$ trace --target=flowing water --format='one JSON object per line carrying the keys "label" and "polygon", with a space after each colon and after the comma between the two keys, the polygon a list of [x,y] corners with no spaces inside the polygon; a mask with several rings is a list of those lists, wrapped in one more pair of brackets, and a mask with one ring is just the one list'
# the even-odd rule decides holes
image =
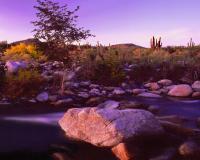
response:
{"label": "flowing water", "polygon": [[[17,151],[32,151],[39,152],[46,151],[54,144],[64,144],[69,143],[65,139],[64,135],[58,125],[58,120],[63,116],[64,112],[58,112],[54,113],[43,114],[25,115],[5,115],[0,116],[0,153],[9,153]],[[157,98],[159,99],[145,98],[138,97],[136,98],[130,97],[126,97],[127,100],[133,100],[152,105],[156,105],[160,107],[160,115],[177,115],[184,116],[191,120],[186,125],[191,127],[195,127],[195,124],[191,123],[195,118],[200,117],[200,100],[183,100],[171,99]]]}

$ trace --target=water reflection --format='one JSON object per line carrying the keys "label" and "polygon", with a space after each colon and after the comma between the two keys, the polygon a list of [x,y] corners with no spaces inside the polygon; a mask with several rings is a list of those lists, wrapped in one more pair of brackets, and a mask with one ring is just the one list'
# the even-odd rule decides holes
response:
{"label": "water reflection", "polygon": [[65,113],[61,112],[59,113],[46,114],[32,115],[26,116],[22,115],[18,116],[10,116],[2,117],[1,119],[5,121],[13,121],[17,122],[30,123],[36,123],[48,125],[57,125],[58,121],[64,114]]}

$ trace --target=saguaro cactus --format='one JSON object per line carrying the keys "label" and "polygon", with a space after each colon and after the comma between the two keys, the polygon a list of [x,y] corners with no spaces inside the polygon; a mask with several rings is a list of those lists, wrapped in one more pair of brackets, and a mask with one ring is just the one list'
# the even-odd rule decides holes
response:
{"label": "saguaro cactus", "polygon": [[161,37],[158,39],[156,39],[153,35],[153,37],[150,42],[151,48],[154,49],[160,49],[162,46]]}
{"label": "saguaro cactus", "polygon": [[188,43],[188,47],[194,47],[195,46],[195,42],[194,44],[192,37]]}

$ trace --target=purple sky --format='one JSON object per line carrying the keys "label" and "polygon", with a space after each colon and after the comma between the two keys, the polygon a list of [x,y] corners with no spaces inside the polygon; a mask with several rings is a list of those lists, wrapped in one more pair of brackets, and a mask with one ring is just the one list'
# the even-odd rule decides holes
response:
{"label": "purple sky", "polygon": [[[164,45],[186,45],[190,38],[193,37],[193,39],[198,45],[200,42],[200,0],[122,0],[55,0],[63,3],[67,3],[71,9],[78,5],[81,7],[78,13],[79,17],[79,25],[91,30],[97,37],[88,39],[87,42],[93,43],[93,44],[99,41],[104,44],[125,43],[133,43],[145,46],[149,46],[150,37],[154,36],[162,36]],[[35,18],[35,12],[32,6],[35,4],[35,0],[0,0],[0,40],[8,40],[9,42],[28,38],[33,36],[32,35],[31,31],[33,27],[29,22]]]}

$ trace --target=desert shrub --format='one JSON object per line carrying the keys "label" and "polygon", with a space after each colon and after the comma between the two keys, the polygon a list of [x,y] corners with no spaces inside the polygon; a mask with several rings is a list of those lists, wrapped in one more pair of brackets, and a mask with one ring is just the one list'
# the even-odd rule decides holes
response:
{"label": "desert shrub", "polygon": [[[200,78],[200,47],[194,47],[190,48],[184,47],[170,47],[156,50],[144,48],[137,48],[133,49],[106,47],[100,46],[98,47],[94,47],[87,49],[81,50],[78,52],[74,52],[75,58],[78,54],[78,61],[84,66],[81,71],[80,76],[85,79],[90,79],[95,82],[103,84],[111,85],[113,81],[115,85],[120,84],[124,79],[124,75],[123,68],[124,64],[135,64],[134,69],[129,74],[132,80],[139,82],[143,82],[153,80],[157,80],[165,78],[171,79],[176,82],[184,77],[188,77],[192,81]],[[77,62],[77,58],[73,60]]]}
{"label": "desert shrub", "polygon": [[4,87],[4,94],[9,97],[12,98],[16,98],[26,96],[26,97],[30,96],[34,96],[41,88],[44,83],[44,81],[40,74],[37,71],[33,70],[21,70],[15,75],[11,74],[6,76]]}
{"label": "desert shrub", "polygon": [[88,80],[89,78],[92,82],[105,85],[110,85],[115,86],[120,84],[124,81],[125,77],[125,73],[123,71],[122,65],[121,67],[120,64],[116,62],[114,63],[109,63],[101,61],[98,61],[92,64],[88,64],[90,63],[84,65],[82,69],[80,70],[79,74],[79,78]]}
{"label": "desert shrub", "polygon": [[0,63],[0,92],[2,89],[3,85],[5,82],[5,74],[4,65],[1,65]]}
{"label": "desert shrub", "polygon": [[8,41],[0,41],[0,53],[3,53],[9,46],[10,45],[6,42]]}
{"label": "desert shrub", "polygon": [[38,50],[36,46],[31,44],[28,45],[23,43],[21,43],[19,44],[14,46],[10,46],[12,47],[8,49],[4,52],[4,56],[1,58],[4,60],[19,60],[30,61],[35,60],[42,61],[46,60],[46,58],[42,53],[42,52]]}
{"label": "desert shrub", "polygon": [[109,50],[109,54],[106,52],[98,53],[98,50],[95,48],[91,49],[89,49],[86,54],[87,56],[81,59],[82,66],[83,66],[78,75],[80,79],[90,79],[92,82],[105,85],[111,85],[115,86],[120,84],[124,81],[125,77],[125,74],[123,70],[123,66],[121,61],[120,60],[117,52],[114,51],[110,52]]}

